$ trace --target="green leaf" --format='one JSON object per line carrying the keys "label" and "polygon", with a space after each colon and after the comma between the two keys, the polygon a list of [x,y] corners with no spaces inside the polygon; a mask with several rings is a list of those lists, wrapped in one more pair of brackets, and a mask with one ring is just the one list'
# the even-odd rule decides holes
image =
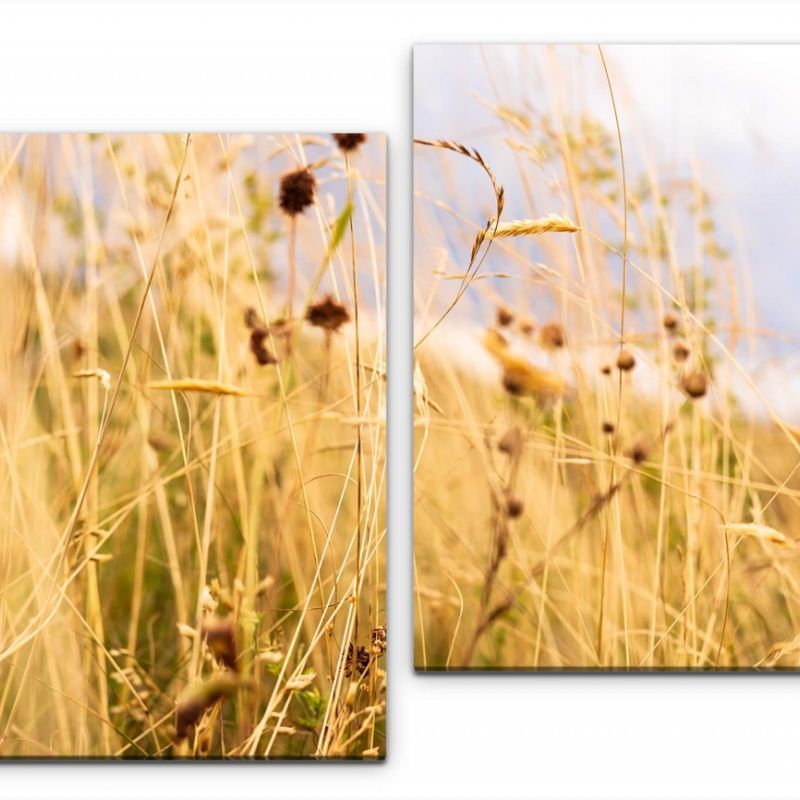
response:
{"label": "green leaf", "polygon": [[334,223],[332,230],[332,235],[327,250],[328,258],[340,243],[344,235],[353,212],[353,207],[352,203],[348,202]]}

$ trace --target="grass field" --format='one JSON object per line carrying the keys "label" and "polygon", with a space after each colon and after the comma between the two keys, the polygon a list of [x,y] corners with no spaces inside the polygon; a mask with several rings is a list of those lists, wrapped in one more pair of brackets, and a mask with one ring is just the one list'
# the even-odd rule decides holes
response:
{"label": "grass field", "polygon": [[0,138],[0,257],[3,272],[0,365],[0,757],[232,758],[381,757],[385,754],[385,329],[385,142],[381,135],[69,135],[6,135]]}
{"label": "grass field", "polygon": [[[471,98],[483,117],[460,106],[451,129],[429,132],[415,144],[415,663],[418,669],[791,669],[800,659],[800,568],[797,545],[800,516],[800,432],[777,409],[784,398],[760,377],[776,351],[797,355],[798,340],[758,309],[745,251],[736,250],[738,229],[720,216],[698,164],[671,164],[645,135],[625,139],[617,119],[636,120],[637,108],[620,102],[625,79],[598,47],[585,47],[583,65],[590,80],[570,74],[551,48],[532,48],[518,57],[534,87],[524,99],[493,58],[501,48],[481,49],[493,94]],[[583,98],[603,98],[603,115],[592,114]],[[462,134],[480,134],[480,153]],[[436,76],[417,74],[418,87]],[[442,70],[454,68],[440,52]]]}

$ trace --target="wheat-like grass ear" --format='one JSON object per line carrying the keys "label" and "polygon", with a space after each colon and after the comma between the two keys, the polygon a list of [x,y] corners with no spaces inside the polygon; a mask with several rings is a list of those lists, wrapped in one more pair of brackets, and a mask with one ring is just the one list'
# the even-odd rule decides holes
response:
{"label": "wheat-like grass ear", "polygon": [[[488,177],[495,197],[495,218],[490,220],[479,230],[472,247],[468,263],[455,297],[444,311],[428,330],[414,345],[415,349],[421,345],[445,319],[456,306],[479,271],[487,255],[496,231],[500,223],[505,201],[505,193],[503,187],[497,181],[491,169],[477,150],[457,142],[443,139],[435,140],[415,138],[414,144],[442,149],[461,155],[477,163]],[[479,258],[484,242],[488,242]]]}

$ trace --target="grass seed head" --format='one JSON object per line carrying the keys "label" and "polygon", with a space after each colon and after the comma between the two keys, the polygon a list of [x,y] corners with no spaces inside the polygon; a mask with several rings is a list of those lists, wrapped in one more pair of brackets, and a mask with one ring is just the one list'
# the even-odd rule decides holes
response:
{"label": "grass seed head", "polygon": [[613,422],[607,420],[602,422],[602,432],[607,435],[611,435],[615,432],[616,428]]}
{"label": "grass seed head", "polygon": [[545,217],[534,219],[513,220],[509,222],[499,224],[488,232],[489,238],[507,238],[520,236],[537,235],[548,233],[573,233],[579,229],[569,218],[555,214],[551,214]]}

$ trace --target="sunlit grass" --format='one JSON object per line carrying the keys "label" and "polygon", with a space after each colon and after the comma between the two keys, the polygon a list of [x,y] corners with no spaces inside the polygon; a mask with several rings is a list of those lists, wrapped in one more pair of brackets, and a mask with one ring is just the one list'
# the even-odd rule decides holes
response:
{"label": "sunlit grass", "polygon": [[[509,100],[520,88],[502,81],[488,50],[481,54],[495,97],[477,98],[494,116],[478,154],[457,128],[435,132],[442,140],[420,140],[415,149],[415,631],[415,662],[418,668],[641,669],[787,668],[796,666],[800,603],[797,541],[800,442],[796,429],[775,410],[781,398],[767,396],[754,369],[773,335],[758,323],[744,257],[731,248],[715,217],[714,200],[691,165],[668,166],[648,141],[627,142],[618,128],[614,92],[623,80],[597,49],[584,48],[586,77],[561,70],[555,51],[540,47],[536,59],[520,54],[534,89],[518,108]],[[579,100],[588,91],[602,91],[609,109],[602,121],[589,114]],[[498,198],[529,215],[513,221],[497,214]],[[636,107],[629,104],[626,119],[635,119]]]}
{"label": "sunlit grass", "polygon": [[[3,273],[0,414],[2,517],[0,528],[0,756],[189,757],[381,757],[385,751],[385,381],[385,154],[382,136],[371,136],[347,152],[329,136],[15,135],[0,139],[0,220]],[[315,184],[302,208],[285,206],[281,177],[308,167]],[[334,321],[312,310],[326,303],[342,310]]]}

